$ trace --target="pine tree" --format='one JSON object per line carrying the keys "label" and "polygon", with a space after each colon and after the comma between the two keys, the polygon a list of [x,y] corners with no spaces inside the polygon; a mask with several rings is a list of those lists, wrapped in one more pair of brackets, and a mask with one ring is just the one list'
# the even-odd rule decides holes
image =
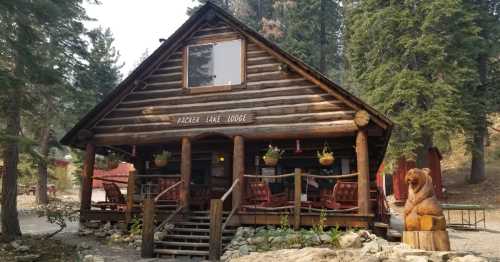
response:
{"label": "pine tree", "polygon": [[58,71],[57,68],[48,68],[44,63],[47,57],[44,48],[50,46],[51,50],[59,50],[58,52],[71,52],[71,56],[76,56],[77,46],[79,32],[83,29],[82,21],[86,19],[84,10],[81,6],[81,0],[65,1],[53,0],[43,1],[12,0],[0,2],[0,73],[0,87],[2,91],[0,95],[1,104],[5,106],[2,117],[6,122],[4,130],[1,135],[5,175],[2,179],[2,200],[1,211],[2,237],[7,240],[18,238],[21,234],[17,211],[17,169],[20,147],[25,139],[21,134],[21,115],[28,113],[37,114],[33,106],[34,97],[32,92],[41,84],[45,84],[53,80],[46,77],[47,69]]}
{"label": "pine tree", "polygon": [[442,146],[447,144],[450,135],[454,134],[465,121],[466,114],[460,100],[460,88],[469,85],[478,79],[474,69],[475,62],[471,57],[472,47],[477,43],[479,28],[472,22],[477,14],[466,11],[461,2],[453,0],[427,1],[403,1],[367,0],[354,3],[346,3],[346,34],[345,44],[348,61],[349,78],[355,83],[366,100],[391,118],[396,124],[388,152],[390,158],[394,159],[401,156],[416,159],[418,166],[427,166],[427,150],[434,145]]}

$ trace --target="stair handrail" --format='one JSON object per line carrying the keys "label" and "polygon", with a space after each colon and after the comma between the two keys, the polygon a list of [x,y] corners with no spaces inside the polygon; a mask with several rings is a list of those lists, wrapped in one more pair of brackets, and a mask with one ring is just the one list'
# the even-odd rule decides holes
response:
{"label": "stair handrail", "polygon": [[176,187],[180,185],[185,181],[181,180],[172,185],[167,188],[161,192],[154,198],[154,202],[156,203],[161,197]]}
{"label": "stair handrail", "polygon": [[158,232],[159,231],[174,218],[178,214],[182,211],[183,207],[184,206],[180,206],[173,212],[164,220],[154,229],[154,232]]}
{"label": "stair handrail", "polygon": [[235,213],[239,206],[233,206],[231,211],[229,215],[224,223],[222,221],[222,215],[223,203],[231,193],[233,193],[234,189],[238,184],[240,180],[238,178],[233,181],[233,183],[231,186],[224,194],[220,199],[212,199],[210,207],[210,240],[209,259],[212,261],[216,261],[220,258],[222,251],[222,234],[224,229],[231,218]]}

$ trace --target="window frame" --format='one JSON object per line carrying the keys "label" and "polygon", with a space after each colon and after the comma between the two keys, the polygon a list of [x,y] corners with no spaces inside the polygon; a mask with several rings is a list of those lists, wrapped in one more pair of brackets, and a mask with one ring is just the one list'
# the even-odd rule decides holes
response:
{"label": "window frame", "polygon": [[[183,88],[187,90],[192,93],[202,92],[219,91],[227,91],[232,89],[232,87],[239,86],[244,86],[246,81],[246,42],[244,38],[236,38],[232,39],[224,39],[198,42],[186,45],[183,51]],[[218,43],[229,42],[229,41],[240,40],[240,57],[241,62],[240,69],[240,84],[218,84],[189,87],[189,48],[191,47],[207,45],[214,45]]]}

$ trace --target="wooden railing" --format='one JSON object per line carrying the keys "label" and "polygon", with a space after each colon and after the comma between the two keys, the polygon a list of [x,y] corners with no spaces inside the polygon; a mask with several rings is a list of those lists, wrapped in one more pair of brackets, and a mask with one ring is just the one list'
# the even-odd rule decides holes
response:
{"label": "wooden railing", "polygon": [[354,211],[358,209],[357,207],[353,208],[338,210],[325,210],[316,208],[308,207],[302,207],[301,195],[302,193],[302,177],[308,177],[318,179],[333,179],[350,178],[357,177],[358,173],[347,174],[341,175],[315,175],[307,173],[302,173],[302,170],[300,168],[296,168],[293,173],[289,173],[280,175],[244,175],[244,178],[250,179],[269,178],[277,179],[281,178],[294,177],[294,198],[293,205],[289,205],[276,207],[255,207],[255,209],[267,211],[289,210],[293,209],[294,218],[293,225],[295,229],[299,229],[300,225],[301,211],[302,209],[306,209],[309,211],[333,213],[341,213],[350,212]]}
{"label": "wooden railing", "polygon": [[212,199],[210,205],[210,222],[209,259],[212,261],[218,261],[222,253],[222,234],[225,228],[239,207],[240,206],[233,206],[231,211],[223,224],[223,204],[226,199],[233,193],[235,188],[240,184],[240,180],[236,179],[228,190],[220,199]]}
{"label": "wooden railing", "polygon": [[182,184],[184,182],[181,180],[170,186],[161,192],[154,198],[152,198],[151,189],[147,190],[144,196],[143,205],[143,224],[142,239],[141,256],[144,258],[149,258],[153,257],[154,253],[154,233],[160,230],[167,224],[172,220],[185,208],[181,205],[177,207],[175,211],[168,216],[161,224],[154,228],[154,218],[155,214],[156,204],[162,196],[171,191]]}

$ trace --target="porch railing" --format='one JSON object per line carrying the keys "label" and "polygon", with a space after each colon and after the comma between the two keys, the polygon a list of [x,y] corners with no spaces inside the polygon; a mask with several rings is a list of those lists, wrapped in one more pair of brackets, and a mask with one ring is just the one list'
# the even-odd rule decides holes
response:
{"label": "porch railing", "polygon": [[224,230],[240,206],[233,206],[231,211],[228,216],[223,223],[223,204],[226,199],[233,193],[235,188],[240,184],[240,180],[236,179],[228,190],[220,199],[212,199],[210,205],[210,236],[209,259],[212,261],[218,261],[222,253],[222,235]]}
{"label": "porch railing", "polygon": [[359,173],[354,173],[342,175],[331,175],[327,176],[321,175],[315,175],[307,173],[303,173],[300,168],[296,168],[293,173],[289,173],[281,175],[244,175],[244,178],[249,179],[253,179],[272,178],[277,179],[290,177],[294,177],[294,196],[293,205],[288,205],[272,207],[266,207],[250,206],[257,210],[269,211],[288,210],[293,210],[293,225],[295,229],[299,229],[301,221],[300,222],[301,214],[302,210],[312,211],[316,212],[337,213],[343,213],[355,211],[358,207],[342,209],[324,209],[314,208],[310,206],[308,207],[302,205],[302,177],[312,178],[319,179],[333,179],[350,178],[357,177]]}

